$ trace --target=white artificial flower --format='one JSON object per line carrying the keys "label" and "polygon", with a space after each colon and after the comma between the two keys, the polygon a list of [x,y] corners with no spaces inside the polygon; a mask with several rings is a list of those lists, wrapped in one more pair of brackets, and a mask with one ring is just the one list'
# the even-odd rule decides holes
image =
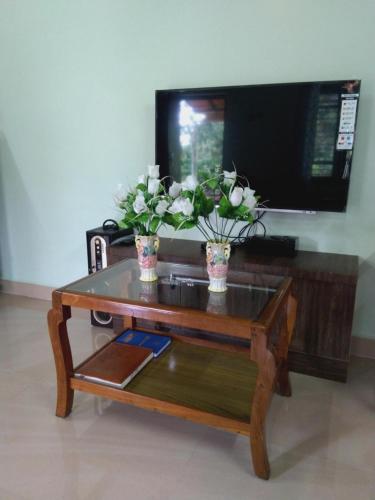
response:
{"label": "white artificial flower", "polygon": [[154,195],[158,192],[160,183],[160,180],[155,178],[150,178],[148,181],[148,193],[152,195]]}
{"label": "white artificial flower", "polygon": [[133,204],[133,208],[136,213],[138,214],[147,210],[147,207],[143,193],[137,195]]}
{"label": "white artificial flower", "polygon": [[169,189],[169,194],[172,198],[176,198],[180,193],[182,187],[181,184],[175,181],[173,181],[173,182]]}
{"label": "white artificial flower", "polygon": [[138,177],[138,184],[147,184],[147,176],[144,174],[143,174]]}
{"label": "white artificial flower", "polygon": [[149,177],[150,177],[154,179],[158,179],[159,177],[159,165],[149,165],[148,168],[148,173]]}
{"label": "white artificial flower", "polygon": [[242,202],[244,206],[246,206],[250,211],[254,209],[257,204],[257,199],[253,196],[249,196],[245,198],[244,198],[243,202]]}
{"label": "white artificial flower", "polygon": [[163,216],[165,213],[169,205],[168,201],[164,200],[160,200],[157,205],[155,209],[156,214],[160,216]]}
{"label": "white artificial flower", "polygon": [[254,197],[255,193],[255,191],[248,187],[246,187],[245,186],[243,195],[245,199]]}
{"label": "white artificial flower", "polygon": [[234,187],[230,195],[230,201],[232,205],[232,206],[236,207],[240,205],[242,201],[243,192],[243,188],[239,187]]}
{"label": "white artificial flower", "polygon": [[243,201],[243,205],[247,207],[250,211],[251,210],[257,205],[257,200],[254,195],[255,195],[255,191],[248,187],[244,187],[243,197],[244,197]]}
{"label": "white artificial flower", "polygon": [[235,183],[236,177],[236,171],[229,172],[224,170],[223,172],[224,176],[224,184],[227,185],[232,185]]}
{"label": "white artificial flower", "polygon": [[194,210],[194,206],[188,198],[178,197],[180,198],[175,199],[171,206],[169,210],[172,213],[182,213],[186,216],[191,216]]}
{"label": "white artificial flower", "polygon": [[194,191],[198,185],[198,182],[194,175],[188,175],[185,180],[181,183],[182,189]]}
{"label": "white artificial flower", "polygon": [[123,200],[124,201],[128,193],[128,189],[123,186],[124,185],[119,183],[117,186],[117,188],[113,195],[114,200],[116,205],[120,204]]}

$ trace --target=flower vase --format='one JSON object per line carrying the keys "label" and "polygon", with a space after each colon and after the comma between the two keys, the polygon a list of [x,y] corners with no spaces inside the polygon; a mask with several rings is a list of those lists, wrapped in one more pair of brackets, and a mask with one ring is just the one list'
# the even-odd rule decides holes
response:
{"label": "flower vase", "polygon": [[226,294],[224,293],[220,293],[210,292],[209,294],[207,308],[206,307],[207,312],[214,314],[223,314],[223,315],[227,314],[227,301]]}
{"label": "flower vase", "polygon": [[158,284],[155,280],[151,282],[142,282],[140,285],[140,290],[139,297],[140,301],[147,303],[157,303],[158,301]]}
{"label": "flower vase", "polygon": [[145,282],[149,282],[156,281],[158,278],[156,271],[157,261],[157,254],[159,247],[159,237],[156,235],[147,236],[137,235],[135,238],[135,242],[138,255],[138,261],[140,269],[140,280]]}
{"label": "flower vase", "polygon": [[231,248],[229,243],[223,243],[207,242],[206,246],[207,266],[207,270],[209,277],[209,285],[208,290],[212,292],[225,292],[227,288],[226,284],[228,268],[228,264]]}

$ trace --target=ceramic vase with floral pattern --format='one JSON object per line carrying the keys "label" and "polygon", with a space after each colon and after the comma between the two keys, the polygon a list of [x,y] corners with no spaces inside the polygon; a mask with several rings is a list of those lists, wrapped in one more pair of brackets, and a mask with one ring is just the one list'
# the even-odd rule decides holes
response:
{"label": "ceramic vase with floral pattern", "polygon": [[223,292],[227,290],[226,284],[228,268],[228,263],[230,256],[231,248],[229,243],[223,243],[207,242],[206,246],[207,266],[207,270],[209,277],[209,285],[208,290],[212,292]]}
{"label": "ceramic vase with floral pattern", "polygon": [[156,281],[158,278],[156,271],[157,261],[157,254],[159,247],[159,237],[156,235],[148,236],[136,235],[135,240],[138,256],[138,261],[140,269],[140,280],[145,282],[149,282]]}

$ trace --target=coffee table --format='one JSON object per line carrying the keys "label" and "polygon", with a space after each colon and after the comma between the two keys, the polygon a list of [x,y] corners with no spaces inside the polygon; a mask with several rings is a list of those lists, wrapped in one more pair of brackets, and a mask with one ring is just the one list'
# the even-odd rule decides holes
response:
{"label": "coffee table", "polygon": [[[228,291],[221,293],[209,292],[206,271],[203,267],[163,262],[158,263],[158,281],[153,283],[140,282],[137,260],[128,259],[52,292],[52,308],[48,314],[49,332],[54,355],[57,377],[57,397],[56,416],[67,417],[72,409],[74,391],[78,390],[147,409],[153,410],[249,436],[254,469],[257,476],[268,480],[270,473],[265,437],[265,420],[273,392],[286,396],[291,395],[287,361],[288,346],[293,332],[297,304],[291,294],[292,279],[269,275],[233,271],[228,274]],[[122,328],[146,329],[173,337],[172,345],[159,357],[153,360],[122,390],[76,378],[74,373],[80,365],[74,367],[67,328],[67,321],[71,315],[71,307],[103,311],[122,318]]]}

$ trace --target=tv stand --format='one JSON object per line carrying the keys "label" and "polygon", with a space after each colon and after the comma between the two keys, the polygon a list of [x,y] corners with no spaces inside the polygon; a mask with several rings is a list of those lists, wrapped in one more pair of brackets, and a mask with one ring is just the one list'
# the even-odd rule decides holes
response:
{"label": "tv stand", "polygon": [[[293,295],[297,298],[298,310],[295,331],[289,350],[289,367],[292,371],[344,382],[347,378],[356,287],[358,276],[358,256],[306,251],[297,251],[295,257],[287,257],[251,254],[245,247],[237,247],[230,260],[231,269],[293,277]],[[188,240],[161,238],[159,260],[195,264],[205,264],[205,255],[201,250],[201,242]],[[125,246],[116,246],[108,248],[108,263],[112,264],[125,258],[136,257],[135,247]]]}

